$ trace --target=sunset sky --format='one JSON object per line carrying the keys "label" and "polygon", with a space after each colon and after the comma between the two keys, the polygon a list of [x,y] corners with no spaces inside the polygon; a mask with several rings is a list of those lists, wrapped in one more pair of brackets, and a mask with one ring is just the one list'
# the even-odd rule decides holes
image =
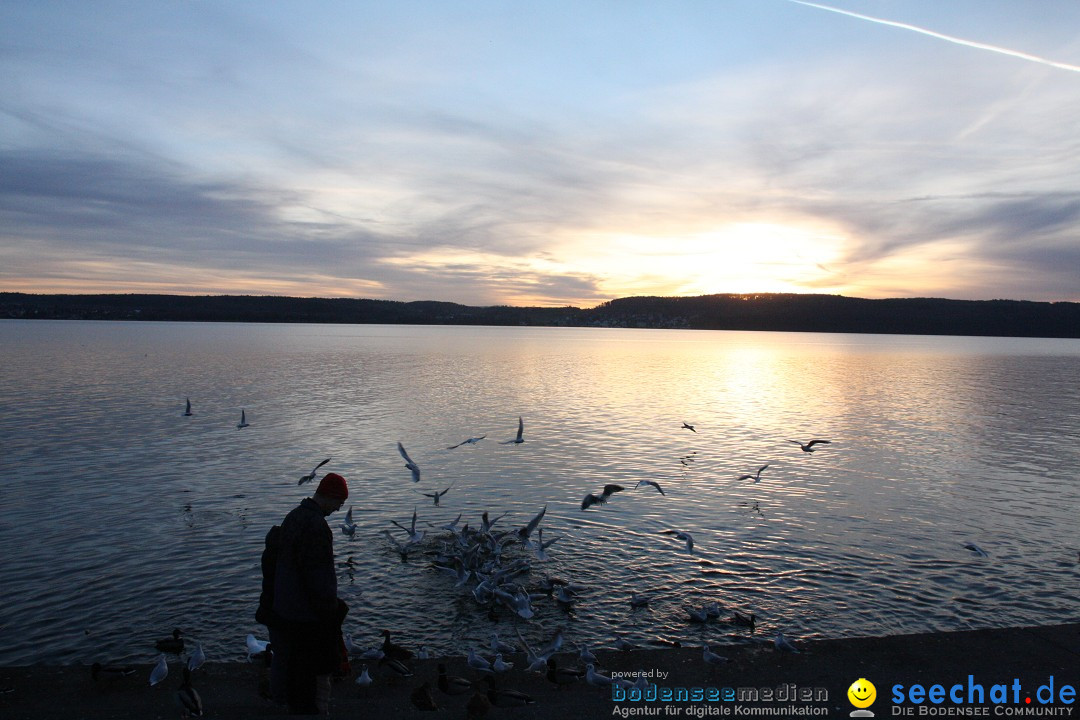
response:
{"label": "sunset sky", "polygon": [[0,2],[0,291],[273,294],[589,307],[616,297],[734,292],[823,292],[870,298],[919,296],[1080,301],[1080,1],[796,0],[308,1],[50,2]]}

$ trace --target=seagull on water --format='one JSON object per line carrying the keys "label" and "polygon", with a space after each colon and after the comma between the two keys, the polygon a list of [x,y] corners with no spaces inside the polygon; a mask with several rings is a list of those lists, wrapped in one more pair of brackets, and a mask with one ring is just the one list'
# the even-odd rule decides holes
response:
{"label": "seagull on water", "polygon": [[814,452],[815,450],[813,446],[817,444],[831,444],[830,440],[813,439],[804,444],[797,440],[790,440],[788,441],[799,445],[803,452],[810,453]]}
{"label": "seagull on water", "polygon": [[[758,469],[755,474],[745,474],[736,479],[738,481],[752,479],[756,483],[760,482],[760,474],[770,465],[766,464]],[[809,452],[813,451],[807,450]]]}
{"label": "seagull on water", "polygon": [[188,397],[186,400],[186,405],[185,412],[182,414],[185,416],[192,416],[193,414],[191,407],[190,399]]}
{"label": "seagull on water", "polygon": [[455,449],[463,445],[472,445],[477,443],[486,437],[486,435],[482,435],[478,437],[471,437],[457,444],[448,447],[447,449],[450,450]]}
{"label": "seagull on water", "polygon": [[610,496],[616,492],[624,490],[622,486],[615,484],[608,484],[604,486],[601,495],[589,494],[582,501],[581,509],[585,510],[594,504],[605,504]]}
{"label": "seagull on water", "polygon": [[397,448],[401,456],[406,462],[405,467],[411,471],[413,482],[419,482],[420,478],[420,467],[410,458],[402,444],[398,441]]}
{"label": "seagull on water", "polygon": [[964,543],[963,547],[971,551],[977,555],[981,557],[989,557],[989,553],[973,542],[968,542]]}
{"label": "seagull on water", "polygon": [[241,419],[239,424],[237,425],[237,429],[241,429],[250,425],[246,420],[246,413],[244,409],[242,409]]}
{"label": "seagull on water", "polygon": [[436,507],[440,506],[440,498],[446,494],[454,485],[456,483],[456,479],[446,488],[442,491],[436,491],[432,493],[418,493],[428,497],[433,498],[434,504]]}
{"label": "seagull on water", "polygon": [[662,495],[666,495],[666,494],[657,481],[649,480],[641,480],[636,484],[634,489],[636,489],[642,485],[647,485],[652,486]]}
{"label": "seagull on water", "polygon": [[631,608],[635,608],[648,607],[651,598],[648,594],[640,594],[635,591],[631,592],[630,604]]}
{"label": "seagull on water", "polygon": [[504,441],[499,444],[519,444],[524,442],[523,437],[523,421],[521,416],[519,416],[519,422],[516,437],[510,440]]}
{"label": "seagull on water", "polygon": [[328,458],[318,463],[310,473],[299,478],[298,485],[301,485],[314,479],[319,468],[328,463],[331,458]]}

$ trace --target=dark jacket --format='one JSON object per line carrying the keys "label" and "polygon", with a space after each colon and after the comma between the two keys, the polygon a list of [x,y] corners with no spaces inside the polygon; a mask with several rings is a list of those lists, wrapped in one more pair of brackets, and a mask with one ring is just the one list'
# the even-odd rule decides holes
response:
{"label": "dark jacket", "polygon": [[336,626],[339,622],[338,617],[337,583],[333,552],[333,535],[322,510],[313,499],[307,498],[282,521],[276,571],[274,575],[273,610],[280,618],[293,623],[316,623]]}
{"label": "dark jacket", "polygon": [[264,550],[261,557],[262,588],[255,616],[256,621],[270,628],[280,626],[282,621],[273,610],[276,572],[280,545],[280,525],[273,525],[267,534],[264,543]]}

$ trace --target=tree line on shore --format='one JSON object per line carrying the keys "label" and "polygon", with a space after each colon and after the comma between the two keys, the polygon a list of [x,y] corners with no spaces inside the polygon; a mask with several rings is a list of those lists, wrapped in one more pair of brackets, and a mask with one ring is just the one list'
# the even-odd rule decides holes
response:
{"label": "tree line on shore", "polygon": [[238,295],[80,294],[0,293],[0,318],[225,322],[463,325],[664,328],[698,329],[1080,338],[1080,303],[1003,300],[974,301],[927,298],[864,299],[824,294],[720,294],[689,297],[631,297],[612,300],[592,308],[558,307],[473,306],[448,302]]}

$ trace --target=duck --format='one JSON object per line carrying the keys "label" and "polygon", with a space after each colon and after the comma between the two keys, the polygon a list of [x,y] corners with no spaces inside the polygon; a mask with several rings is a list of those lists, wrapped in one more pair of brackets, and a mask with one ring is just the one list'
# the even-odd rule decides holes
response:
{"label": "duck", "polygon": [[492,704],[486,693],[477,692],[472,695],[466,705],[466,720],[479,720],[487,715],[490,710]]}
{"label": "duck", "polygon": [[390,639],[391,634],[389,630],[384,629],[381,632],[384,638],[381,648],[386,658],[403,662],[413,659],[413,653],[409,650],[397,644],[393,643]]}
{"label": "duck", "polygon": [[437,685],[440,691],[448,695],[459,695],[473,690],[473,683],[469,680],[463,677],[447,675],[445,665],[441,663],[438,666],[438,674]]}
{"label": "duck", "polygon": [[756,615],[752,613],[748,615],[746,615],[736,610],[733,614],[731,620],[732,624],[740,626],[748,627],[752,630],[754,629],[756,622]]}
{"label": "duck", "polygon": [[535,704],[535,699],[531,696],[521,691],[509,688],[502,688],[489,686],[486,691],[486,696],[492,705],[503,708],[518,707]]}
{"label": "duck", "polygon": [[440,709],[432,693],[430,681],[425,680],[422,684],[413,690],[410,696],[410,700],[415,707],[422,711],[434,711]]}
{"label": "duck", "polygon": [[548,681],[560,687],[575,683],[585,676],[586,672],[576,668],[559,668],[554,658],[547,659],[547,668],[546,677]]}
{"label": "duck", "polygon": [[403,662],[389,657],[385,657],[379,661],[379,667],[385,670],[390,677],[413,677],[413,672]]}
{"label": "duck", "polygon": [[191,684],[190,670],[185,666],[183,669],[183,679],[181,684],[176,693],[176,699],[181,708],[181,718],[202,717],[204,711],[202,698]]}
{"label": "duck", "polygon": [[93,680],[97,681],[101,678],[117,678],[130,676],[136,672],[136,667],[129,665],[105,664],[98,662],[94,662],[91,667],[91,675]]}
{"label": "duck", "polygon": [[184,651],[185,644],[180,628],[174,628],[171,638],[166,638],[156,641],[155,647],[159,652],[175,654],[179,654]]}

